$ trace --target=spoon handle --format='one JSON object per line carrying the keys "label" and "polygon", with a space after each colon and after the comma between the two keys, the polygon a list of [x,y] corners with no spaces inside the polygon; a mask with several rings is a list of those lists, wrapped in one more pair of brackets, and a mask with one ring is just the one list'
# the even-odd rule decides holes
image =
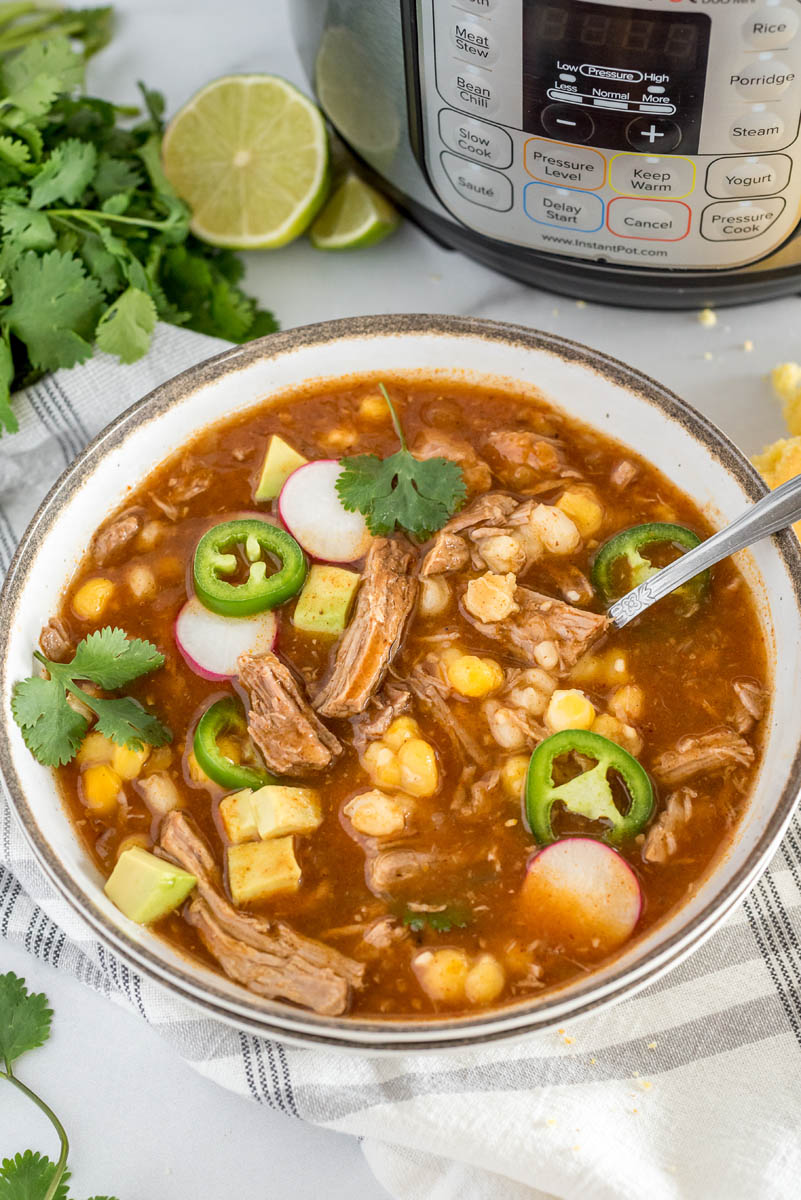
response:
{"label": "spoon handle", "polygon": [[790,525],[801,518],[801,475],[797,475],[764,497],[733,522],[624,595],[609,609],[608,616],[616,627],[621,628],[650,606],[720,560]]}

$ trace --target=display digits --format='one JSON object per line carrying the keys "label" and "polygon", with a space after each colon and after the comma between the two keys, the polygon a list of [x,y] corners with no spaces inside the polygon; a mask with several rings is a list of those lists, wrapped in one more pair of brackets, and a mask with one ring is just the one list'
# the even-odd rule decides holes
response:
{"label": "display digits", "polygon": [[673,24],[669,30],[665,45],[665,56],[681,61],[695,58],[698,38],[696,28],[687,24]]}
{"label": "display digits", "polygon": [[538,34],[545,41],[563,41],[569,18],[569,10],[553,6],[548,6],[541,10]]}
{"label": "display digits", "polygon": [[581,43],[585,45],[600,46],[606,44],[611,20],[609,16],[597,14],[588,14],[583,18],[579,39]]}

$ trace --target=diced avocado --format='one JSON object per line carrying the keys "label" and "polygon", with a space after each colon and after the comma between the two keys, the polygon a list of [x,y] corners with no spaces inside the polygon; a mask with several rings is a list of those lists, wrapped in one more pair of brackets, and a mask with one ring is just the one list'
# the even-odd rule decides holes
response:
{"label": "diced avocado", "polygon": [[112,873],[105,886],[105,893],[124,915],[141,924],[149,924],[160,919],[180,906],[195,887],[197,881],[195,876],[137,846],[126,850],[121,854]]}
{"label": "diced avocado", "polygon": [[228,847],[228,871],[231,894],[235,904],[240,906],[249,902],[268,898],[277,893],[298,890],[302,870],[295,859],[292,836],[265,841],[250,842]]}
{"label": "diced avocado", "polygon": [[286,442],[279,435],[271,435],[260,478],[255,494],[255,501],[260,502],[271,500],[278,496],[285,481],[296,469],[307,463],[307,459]]}
{"label": "diced avocado", "polygon": [[249,788],[239,792],[228,795],[220,803],[219,810],[221,819],[227,836],[232,843],[236,844],[256,839],[259,835],[252,803],[254,793]]}
{"label": "diced avocado", "polygon": [[325,633],[334,635],[342,633],[346,626],[355,594],[360,581],[359,574],[338,567],[323,565],[313,565],[310,570],[294,611],[293,622],[295,627],[307,632]]}
{"label": "diced avocado", "polygon": [[315,831],[323,821],[319,796],[315,789],[277,785],[266,785],[251,795],[251,805],[259,835],[263,840],[293,834],[307,834]]}

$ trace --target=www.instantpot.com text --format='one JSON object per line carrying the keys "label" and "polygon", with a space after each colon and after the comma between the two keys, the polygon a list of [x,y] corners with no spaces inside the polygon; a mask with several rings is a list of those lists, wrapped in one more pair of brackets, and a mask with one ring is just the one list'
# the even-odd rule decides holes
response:
{"label": "www.instantpot.com text", "polygon": [[543,233],[543,241],[573,248],[598,251],[608,254],[625,254],[633,256],[662,257],[667,257],[667,250],[663,248],[640,247],[627,244],[602,244],[590,240],[562,237]]}

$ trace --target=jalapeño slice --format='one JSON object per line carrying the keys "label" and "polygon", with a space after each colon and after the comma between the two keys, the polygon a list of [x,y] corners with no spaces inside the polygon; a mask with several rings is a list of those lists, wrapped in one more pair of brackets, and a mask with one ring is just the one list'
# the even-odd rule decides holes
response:
{"label": "jalape\u00f1o slice", "polygon": [[[591,580],[602,601],[608,606],[624,594],[658,572],[659,568],[653,565],[642,552],[652,546],[670,544],[682,553],[699,545],[701,540],[691,529],[675,523],[651,522],[629,528],[611,537],[598,551],[592,567]],[[707,569],[676,591],[699,602],[709,589],[710,573]],[[629,583],[620,588],[618,571],[622,564],[628,569]]]}
{"label": "jalape\u00f1o slice", "polygon": [[[204,607],[223,616],[242,617],[277,607],[292,597],[301,589],[306,577],[308,564],[303,550],[289,533],[268,522],[252,517],[222,523],[207,531],[198,544],[194,555],[193,572],[196,595]],[[236,573],[239,561],[233,551],[240,545],[249,564],[248,578],[240,583],[233,583],[224,577]],[[268,576],[264,554],[273,554],[279,558],[282,567],[275,573]]]}
{"label": "jalape\u00f1o slice", "polygon": [[[598,836],[609,842],[618,843],[637,834],[645,825],[651,815],[654,804],[653,788],[649,776],[639,762],[624,749],[605,737],[589,731],[567,729],[546,738],[533,752],[528,769],[525,792],[526,815],[532,832],[541,845],[558,840],[551,825],[551,809],[559,800],[569,812],[594,820],[608,822],[606,831]],[[557,786],[553,778],[553,765],[556,758],[574,752],[596,760],[596,765],[565,783]],[[613,769],[622,779],[629,797],[628,811],[623,815],[615,804],[607,774]]]}

